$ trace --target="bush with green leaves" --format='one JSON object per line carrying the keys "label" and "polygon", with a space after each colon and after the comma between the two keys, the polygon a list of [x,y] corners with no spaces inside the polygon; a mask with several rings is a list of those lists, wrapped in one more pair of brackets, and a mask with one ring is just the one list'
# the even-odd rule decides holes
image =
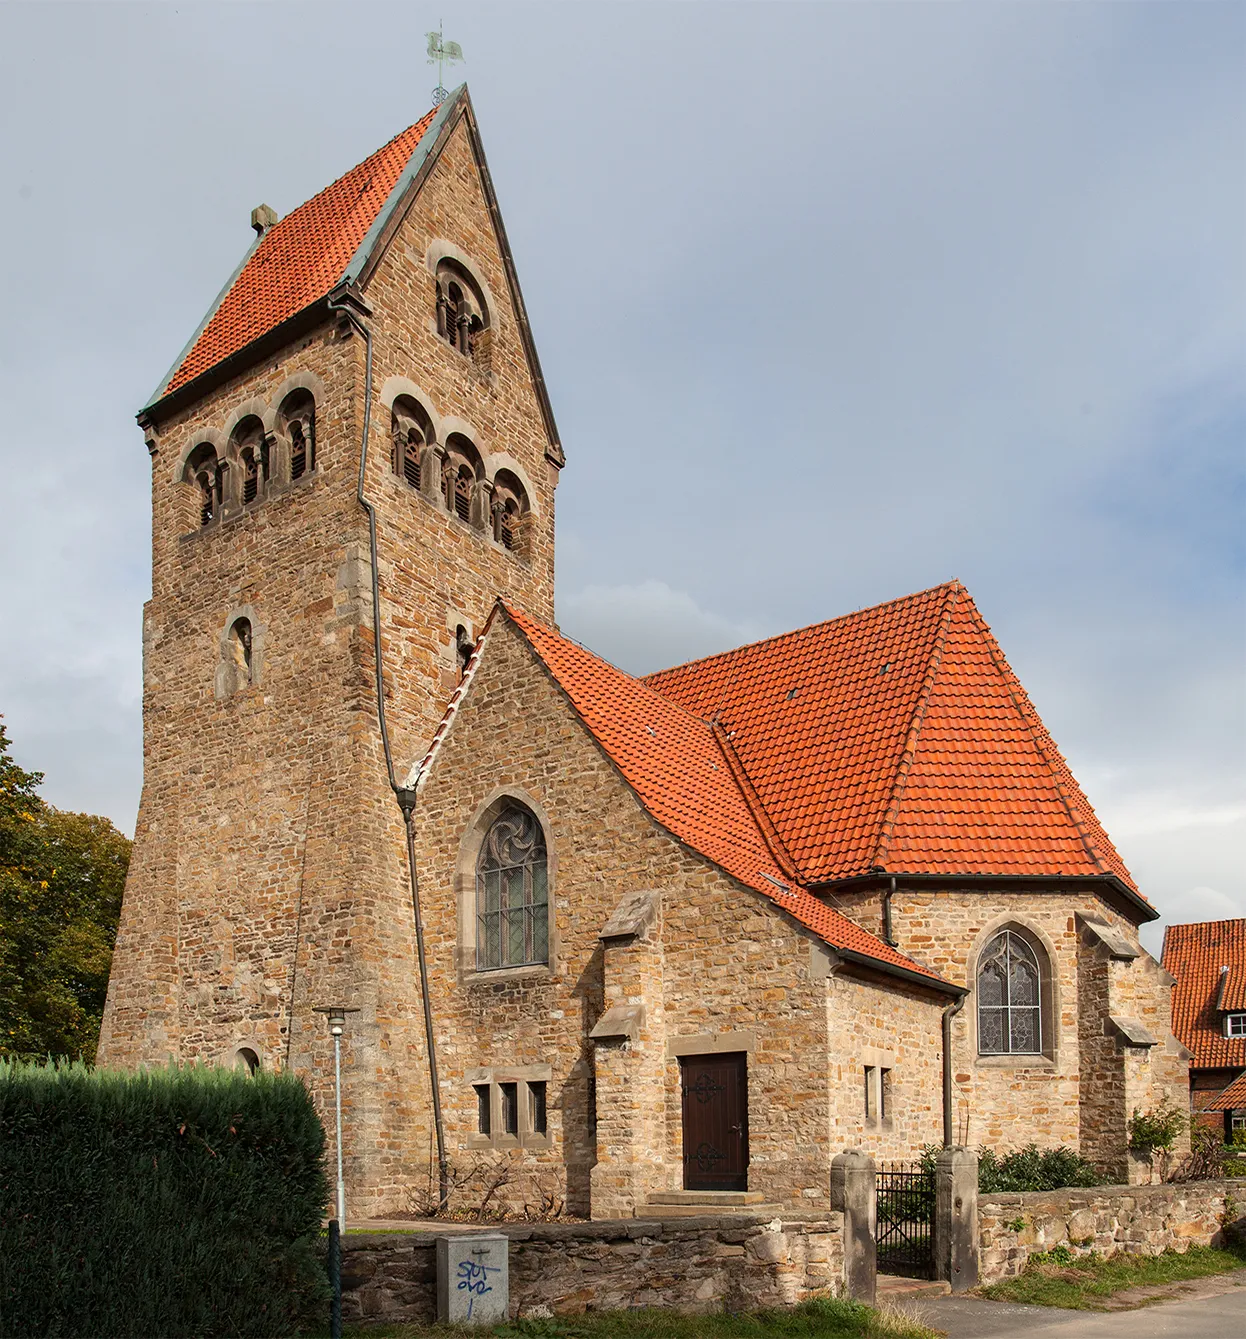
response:
{"label": "bush with green leaves", "polygon": [[1127,1123],[1129,1149],[1140,1156],[1152,1156],[1157,1152],[1170,1153],[1178,1137],[1189,1123],[1188,1115],[1165,1098],[1159,1107],[1142,1111],[1135,1108]]}
{"label": "bush with green leaves", "polygon": [[327,1285],[319,1236],[328,1190],[324,1167],[324,1132],[303,1082],[292,1076],[191,1066],[129,1072],[95,1071],[79,1063],[0,1063],[0,1336],[280,1336],[322,1328]]}
{"label": "bush with green leaves", "polygon": [[1067,1146],[1040,1150],[1032,1143],[1022,1149],[1000,1156],[987,1147],[979,1151],[979,1192],[984,1193],[1046,1191],[1069,1187],[1088,1187],[1102,1184],[1092,1165]]}

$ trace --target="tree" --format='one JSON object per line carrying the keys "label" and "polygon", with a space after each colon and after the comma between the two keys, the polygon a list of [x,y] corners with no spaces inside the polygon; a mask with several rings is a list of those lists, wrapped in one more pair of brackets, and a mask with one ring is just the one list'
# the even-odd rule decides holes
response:
{"label": "tree", "polygon": [[0,1054],[41,1056],[49,1054],[93,1057],[98,1036],[131,844],[105,817],[58,811],[37,796],[43,774],[25,771],[10,758],[8,735],[0,722]]}

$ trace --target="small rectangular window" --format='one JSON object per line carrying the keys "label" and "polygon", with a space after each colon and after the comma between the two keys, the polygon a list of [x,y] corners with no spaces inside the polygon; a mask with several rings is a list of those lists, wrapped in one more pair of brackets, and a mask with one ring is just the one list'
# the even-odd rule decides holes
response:
{"label": "small rectangular window", "polygon": [[529,1097],[529,1126],[532,1132],[543,1135],[547,1133],[546,1093],[547,1086],[545,1081],[531,1082],[527,1085]]}
{"label": "small rectangular window", "polygon": [[518,1135],[518,1091],[516,1082],[499,1083],[501,1099],[502,1133],[508,1135]]}
{"label": "small rectangular window", "polygon": [[1246,1037],[1246,1013],[1235,1013],[1226,1016],[1225,1036],[1230,1037]]}
{"label": "small rectangular window", "polygon": [[491,1118],[490,1085],[486,1084],[473,1085],[477,1100],[477,1113],[478,1133],[487,1136],[491,1135]]}
{"label": "small rectangular window", "polygon": [[874,1083],[875,1067],[867,1065],[864,1069],[864,1107],[866,1119],[871,1119],[876,1115],[874,1089]]}
{"label": "small rectangular window", "polygon": [[886,1119],[890,1114],[891,1101],[890,1084],[891,1068],[880,1068],[879,1073],[879,1089],[878,1106],[880,1119]]}

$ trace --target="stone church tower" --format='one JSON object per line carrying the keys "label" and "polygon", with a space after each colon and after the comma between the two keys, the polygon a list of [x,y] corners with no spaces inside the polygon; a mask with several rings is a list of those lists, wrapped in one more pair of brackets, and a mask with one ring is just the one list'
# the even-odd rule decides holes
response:
{"label": "stone church tower", "polygon": [[[296,1069],[327,1099],[333,1054],[317,1006],[342,1002],[358,1008],[346,1035],[349,1068],[362,1081],[346,1095],[356,1213],[391,1199],[404,1163],[428,1157],[427,1081],[402,816],[394,798],[376,706],[374,637],[381,647],[392,774],[400,787],[425,749],[495,598],[502,594],[546,621],[553,620],[554,492],[563,458],[470,101],[465,88],[283,220],[263,206],[252,216],[258,239],[139,418],[152,460],[153,584],[144,615],[144,787],[98,1056],[111,1065],[194,1059]],[[397,1126],[405,1129],[405,1149],[384,1146]]]}

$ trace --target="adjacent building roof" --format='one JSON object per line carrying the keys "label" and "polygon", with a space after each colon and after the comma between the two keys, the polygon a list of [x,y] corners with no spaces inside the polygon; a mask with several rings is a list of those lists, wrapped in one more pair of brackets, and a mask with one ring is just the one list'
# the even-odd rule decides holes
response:
{"label": "adjacent building roof", "polygon": [[930,590],[649,676],[642,682],[700,718],[714,721],[724,730],[801,881],[815,886],[873,873],[1043,877],[1108,876],[1119,880],[1147,910],[1125,866],[963,585],[953,581]]}
{"label": "adjacent building roof", "polygon": [[1246,1038],[1225,1038],[1223,1012],[1236,1010],[1236,1005],[1222,1001],[1236,998],[1232,985],[1226,990],[1225,976],[1237,981],[1246,969],[1246,918],[1174,925],[1166,928],[1161,962],[1177,981],[1173,994],[1172,1032],[1193,1053],[1192,1068],[1223,1068],[1246,1067]]}
{"label": "adjacent building roof", "polygon": [[1198,1106],[1198,1110],[1207,1112],[1235,1110],[1246,1110],[1246,1069],[1223,1090]]}

